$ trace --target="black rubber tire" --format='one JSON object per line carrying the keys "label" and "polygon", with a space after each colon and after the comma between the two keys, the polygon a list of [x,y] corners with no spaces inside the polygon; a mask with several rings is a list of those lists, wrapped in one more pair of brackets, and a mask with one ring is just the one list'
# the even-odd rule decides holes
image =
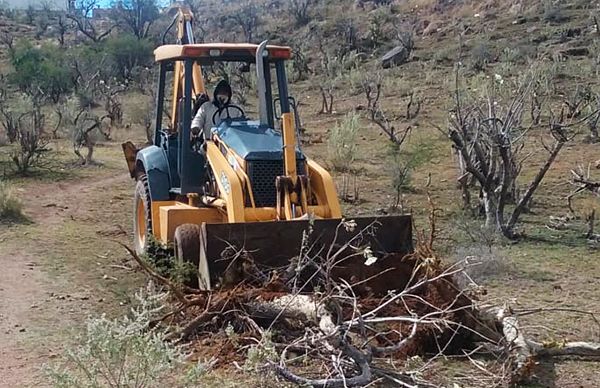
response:
{"label": "black rubber tire", "polygon": [[147,251],[150,237],[152,233],[151,202],[149,187],[147,177],[144,173],[138,177],[135,188],[134,197],[133,222],[134,246],[135,252],[140,255],[145,254]]}
{"label": "black rubber tire", "polygon": [[[191,263],[193,267],[197,272],[200,255],[200,226],[193,224],[184,224],[177,227],[174,234],[174,248],[176,261],[181,264],[186,263]],[[198,288],[199,282],[197,276],[193,276],[185,282],[185,285],[194,288]]]}

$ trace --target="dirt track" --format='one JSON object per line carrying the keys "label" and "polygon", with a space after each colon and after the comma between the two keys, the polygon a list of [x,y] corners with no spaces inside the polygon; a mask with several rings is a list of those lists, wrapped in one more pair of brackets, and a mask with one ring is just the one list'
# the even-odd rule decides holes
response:
{"label": "dirt track", "polygon": [[[24,188],[23,193],[31,193],[25,204],[25,212],[31,220],[31,224],[8,227],[0,224],[0,387],[42,386],[39,368],[60,353],[66,328],[73,327],[73,323],[84,318],[90,305],[103,300],[94,298],[90,288],[67,279],[78,274],[64,272],[66,279],[61,279],[60,263],[57,277],[48,271],[56,271],[49,259],[62,254],[69,242],[56,236],[60,228],[68,221],[75,230],[93,227],[97,231],[115,226],[115,220],[109,216],[96,218],[93,205],[101,193],[110,193],[117,189],[127,189],[130,185],[127,174],[107,175],[103,172],[104,176],[55,183],[33,184]],[[93,237],[89,243],[89,251],[84,248],[72,253],[75,258],[79,255],[91,256],[94,242]],[[121,208],[128,198],[119,198],[119,203],[114,205]],[[120,210],[128,213],[129,206]]]}

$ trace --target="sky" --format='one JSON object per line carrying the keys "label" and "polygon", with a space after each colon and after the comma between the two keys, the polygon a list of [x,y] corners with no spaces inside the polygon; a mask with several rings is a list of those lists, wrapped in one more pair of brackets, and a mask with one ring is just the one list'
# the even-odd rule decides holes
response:
{"label": "sky", "polygon": [[[0,3],[5,3],[12,7],[21,8],[25,8],[30,5],[38,6],[48,0],[0,0]],[[67,0],[50,0],[50,4],[51,3],[55,4],[57,8],[61,8],[62,9],[66,8]],[[99,0],[98,2],[99,6],[103,8],[107,8],[111,6],[115,0]],[[169,0],[157,0],[159,4],[163,6],[167,6],[170,2]]]}
{"label": "sky", "polygon": [[[101,8],[107,8],[111,6],[115,1],[116,0],[99,0],[99,4]],[[158,0],[158,3],[163,6],[167,6],[170,2],[169,0]]]}

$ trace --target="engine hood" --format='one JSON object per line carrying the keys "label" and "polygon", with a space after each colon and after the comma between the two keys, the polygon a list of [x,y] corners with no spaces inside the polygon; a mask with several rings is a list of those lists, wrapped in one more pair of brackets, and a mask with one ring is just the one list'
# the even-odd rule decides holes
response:
{"label": "engine hood", "polygon": [[[223,143],[224,143],[242,158],[245,160],[283,160],[283,141],[281,133],[265,126],[261,125],[259,121],[239,120],[226,120],[221,123],[219,127],[212,129]],[[296,151],[297,159],[304,160],[305,158],[301,151],[297,147]]]}

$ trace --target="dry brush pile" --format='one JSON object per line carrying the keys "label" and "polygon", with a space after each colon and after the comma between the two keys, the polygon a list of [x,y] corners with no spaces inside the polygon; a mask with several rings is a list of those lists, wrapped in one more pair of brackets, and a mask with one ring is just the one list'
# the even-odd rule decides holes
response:
{"label": "dry brush pile", "polygon": [[[252,368],[299,385],[318,387],[356,387],[378,382],[407,387],[436,386],[432,377],[433,360],[448,354],[457,355],[469,361],[482,376],[473,379],[513,384],[528,380],[533,376],[539,358],[559,356],[600,356],[600,344],[584,342],[543,344],[528,339],[520,328],[518,317],[549,309],[514,311],[508,306],[489,306],[477,300],[482,290],[470,280],[465,269],[473,264],[466,260],[446,266],[433,250],[435,228],[432,215],[430,234],[419,233],[414,252],[404,256],[391,254],[382,258],[375,257],[368,247],[359,249],[361,236],[373,232],[374,224],[362,230],[353,241],[314,251],[307,233],[303,252],[281,268],[264,270],[255,265],[251,252],[236,250],[233,258],[242,261],[245,281],[230,287],[206,292],[189,288],[161,275],[145,260],[127,248],[133,258],[152,278],[168,288],[173,297],[169,312],[155,321],[152,325],[172,327],[165,340],[189,345],[198,359],[208,358],[222,367]],[[410,367],[414,355],[428,360],[419,367]],[[493,369],[476,358],[488,359],[491,355],[497,362]],[[340,228],[356,227],[351,220],[340,223]],[[354,268],[353,275],[348,276],[346,268]]]}

